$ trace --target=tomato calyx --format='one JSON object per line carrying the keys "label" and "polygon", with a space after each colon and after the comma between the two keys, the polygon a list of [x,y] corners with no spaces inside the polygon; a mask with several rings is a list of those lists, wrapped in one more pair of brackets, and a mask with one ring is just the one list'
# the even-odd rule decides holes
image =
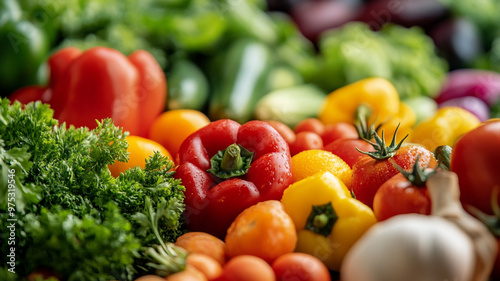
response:
{"label": "tomato calyx", "polygon": [[233,143],[223,150],[219,150],[210,160],[211,164],[211,168],[207,171],[211,173],[217,177],[221,179],[226,179],[239,176],[245,175],[248,171],[251,165],[252,158],[254,153],[249,151],[240,145],[235,143]]}
{"label": "tomato calyx", "polygon": [[309,216],[306,222],[305,229],[309,230],[326,237],[330,234],[336,221],[337,221],[338,217],[330,201],[323,205],[313,205]]}
{"label": "tomato calyx", "polygon": [[366,140],[368,141],[373,139],[383,124],[384,123],[380,123],[375,127],[376,119],[370,124],[368,120],[372,112],[369,106],[365,105],[366,104],[361,104],[356,108],[354,125],[360,139]]}
{"label": "tomato calyx", "polygon": [[436,172],[436,169],[428,169],[429,163],[424,167],[422,169],[419,164],[420,154],[418,154],[413,165],[411,170],[405,170],[391,159],[389,160],[394,167],[402,174],[406,177],[411,184],[417,187],[424,187],[426,183],[427,178]]}
{"label": "tomato calyx", "polygon": [[375,142],[365,140],[372,145],[375,150],[374,152],[368,151],[362,151],[356,148],[359,152],[368,155],[376,160],[380,160],[389,158],[395,155],[405,140],[409,136],[408,134],[397,144],[396,137],[399,126],[399,123],[396,128],[390,144],[389,146],[386,145],[384,135],[383,129],[380,138],[377,133],[374,134]]}
{"label": "tomato calyx", "polygon": [[492,192],[491,199],[491,207],[494,215],[487,214],[483,212],[477,208],[471,205],[465,206],[467,210],[479,219],[483,223],[484,223],[495,237],[500,237],[500,208],[499,204],[497,200],[500,190],[500,186],[494,186]]}

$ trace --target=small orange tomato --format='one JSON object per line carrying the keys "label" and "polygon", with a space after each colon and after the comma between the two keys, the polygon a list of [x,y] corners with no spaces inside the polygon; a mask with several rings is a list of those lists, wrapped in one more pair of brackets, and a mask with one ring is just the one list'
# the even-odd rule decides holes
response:
{"label": "small orange tomato", "polygon": [[121,173],[130,168],[138,167],[145,168],[146,159],[150,157],[148,156],[153,156],[155,151],[158,151],[161,155],[169,158],[169,160],[173,161],[172,157],[168,150],[166,149],[160,144],[152,140],[142,137],[130,135],[126,137],[128,144],[127,152],[129,153],[129,158],[128,162],[116,162],[112,165],[108,166],[111,172],[114,177],[118,177]]}
{"label": "small orange tomato", "polygon": [[171,110],[164,112],[159,116],[155,120],[150,128],[149,137],[162,145],[175,157],[176,157],[179,148],[183,141],[191,134],[201,128],[210,123],[209,119],[205,114],[200,111],[189,109],[179,109],[177,110]]}
{"label": "small orange tomato", "polygon": [[222,267],[215,259],[208,255],[194,253],[190,253],[186,259],[186,264],[192,266],[205,275],[205,276],[209,281],[214,280],[221,275],[222,271]]}
{"label": "small orange tomato", "polygon": [[133,281],[165,281],[165,277],[163,277],[155,275],[149,274],[150,275],[146,275],[139,277]]}
{"label": "small orange tomato", "polygon": [[216,260],[221,266],[225,264],[226,256],[225,243],[220,239],[210,234],[203,232],[187,232],[176,239],[175,245],[181,247],[190,253],[195,253],[202,254],[210,256]]}
{"label": "small orange tomato", "polygon": [[271,266],[265,261],[255,256],[249,255],[242,255],[233,258],[228,261],[224,267],[221,277],[216,280],[219,281],[275,281],[276,279],[275,275]]}
{"label": "small orange tomato", "polygon": [[185,269],[179,272],[170,275],[165,278],[165,281],[208,281],[207,277],[201,272],[194,267],[190,265],[187,265]]}
{"label": "small orange tomato", "polygon": [[291,218],[285,211],[282,203],[276,200],[268,200],[256,204],[246,209],[238,215],[229,228],[225,239],[227,253],[229,257],[233,257],[241,255],[253,255],[261,258],[268,262],[271,262],[280,256],[294,251],[297,240],[297,235],[294,224]]}

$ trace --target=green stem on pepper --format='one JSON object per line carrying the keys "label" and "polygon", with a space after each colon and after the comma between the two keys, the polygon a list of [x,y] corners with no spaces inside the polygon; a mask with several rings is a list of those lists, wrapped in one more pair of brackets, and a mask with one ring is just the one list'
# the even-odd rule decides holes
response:
{"label": "green stem on pepper", "polygon": [[311,212],[304,228],[326,237],[330,234],[336,221],[337,221],[338,217],[335,211],[332,206],[331,201],[326,204],[322,205],[316,205],[312,206]]}
{"label": "green stem on pepper", "polygon": [[226,179],[239,176],[245,175],[248,171],[250,167],[253,156],[253,152],[251,152],[244,148],[240,145],[234,143],[230,145],[222,151],[220,151],[211,158],[211,167],[208,171],[217,177],[221,179]]}

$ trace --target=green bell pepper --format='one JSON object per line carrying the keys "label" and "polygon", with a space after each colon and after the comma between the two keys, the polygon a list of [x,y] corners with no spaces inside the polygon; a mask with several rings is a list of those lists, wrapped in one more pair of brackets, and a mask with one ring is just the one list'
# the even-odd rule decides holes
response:
{"label": "green bell pepper", "polygon": [[38,69],[46,57],[49,50],[49,43],[43,31],[36,25],[22,18],[19,12],[20,9],[16,1],[10,0],[4,0],[0,6],[0,43],[0,62],[0,96],[5,97],[20,87],[37,83],[37,79]]}
{"label": "green bell pepper", "polygon": [[171,68],[167,72],[168,89],[167,110],[180,109],[188,109],[203,110],[207,103],[209,92],[209,84],[205,75],[198,66],[191,61],[186,59],[179,59],[181,60],[174,61]]}
{"label": "green bell pepper", "polygon": [[[222,71],[217,71],[212,78],[212,92],[210,98],[208,112],[209,117],[213,120],[229,118],[243,124],[253,117],[254,108],[258,100],[268,92],[268,75],[273,65],[272,53],[269,47],[262,42],[247,38],[242,38],[232,43],[227,50],[223,52],[224,55],[218,63]],[[210,69],[216,69],[215,66]]]}

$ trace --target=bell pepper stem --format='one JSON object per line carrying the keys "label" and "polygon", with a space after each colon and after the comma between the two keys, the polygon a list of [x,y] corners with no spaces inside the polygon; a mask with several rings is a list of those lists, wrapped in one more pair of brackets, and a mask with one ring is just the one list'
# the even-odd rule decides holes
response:
{"label": "bell pepper stem", "polygon": [[304,228],[326,237],[331,233],[332,229],[338,218],[338,217],[330,201],[323,205],[314,205],[311,207],[311,211]]}
{"label": "bell pepper stem", "polygon": [[328,224],[329,219],[328,215],[324,214],[316,215],[313,220],[313,225],[318,228],[322,228]]}
{"label": "bell pepper stem", "polygon": [[249,151],[240,145],[235,143],[230,145],[225,149],[219,152],[210,159],[211,167],[208,171],[220,179],[227,179],[233,177],[241,176],[246,174],[251,166],[251,162],[253,157],[253,152]]}
{"label": "bell pepper stem", "polygon": [[221,170],[226,171],[231,171],[240,169],[243,165],[244,164],[242,158],[240,154],[241,150],[237,144],[233,144],[229,146],[228,146],[224,152],[222,160],[220,166]]}

